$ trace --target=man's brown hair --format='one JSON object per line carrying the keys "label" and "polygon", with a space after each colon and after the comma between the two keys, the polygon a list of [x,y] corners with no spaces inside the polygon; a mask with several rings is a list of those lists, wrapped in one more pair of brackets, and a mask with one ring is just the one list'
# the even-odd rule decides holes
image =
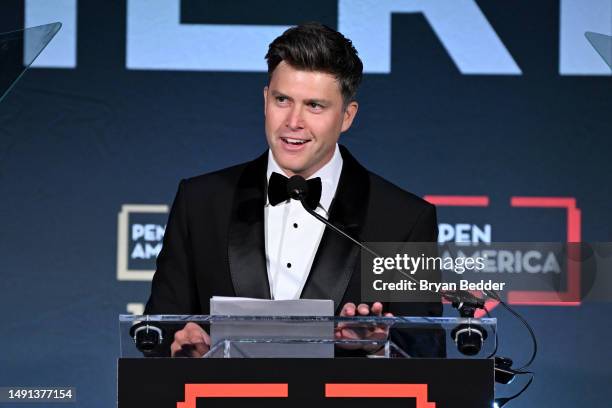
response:
{"label": "man's brown hair", "polygon": [[362,79],[363,65],[352,42],[334,29],[317,22],[303,24],[290,28],[272,42],[265,57],[268,65],[268,72],[270,79],[274,70],[280,62],[284,61],[295,69],[326,72],[335,76],[339,83],[345,106],[351,101],[355,99],[358,87]]}

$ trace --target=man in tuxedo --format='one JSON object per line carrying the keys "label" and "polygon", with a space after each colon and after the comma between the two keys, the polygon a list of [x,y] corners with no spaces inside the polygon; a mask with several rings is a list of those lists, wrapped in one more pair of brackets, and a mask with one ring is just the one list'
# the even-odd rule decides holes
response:
{"label": "man in tuxedo", "polygon": [[[162,250],[158,257],[151,295],[145,310],[145,314],[208,314],[211,296],[231,296],[273,299],[333,299],[338,314],[345,316],[366,315],[413,315],[440,316],[442,310],[440,302],[384,303],[365,304],[360,301],[360,248],[307,213],[299,201],[288,199],[285,186],[289,176],[300,175],[309,182],[309,205],[318,213],[356,239],[366,242],[436,242],[437,226],[434,206],[390,183],[362,167],[346,148],[337,144],[340,134],[349,129],[358,111],[355,95],[362,78],[362,64],[351,42],[335,30],[316,22],[291,28],[271,43],[267,55],[269,82],[263,91],[266,134],[269,150],[253,161],[181,181],[168,221]],[[200,326],[190,323],[175,334],[171,346],[172,355],[187,354],[201,356],[210,348],[210,337]],[[422,355],[438,355],[440,351],[439,339],[404,335],[403,346]],[[336,337],[346,336],[340,331]]]}

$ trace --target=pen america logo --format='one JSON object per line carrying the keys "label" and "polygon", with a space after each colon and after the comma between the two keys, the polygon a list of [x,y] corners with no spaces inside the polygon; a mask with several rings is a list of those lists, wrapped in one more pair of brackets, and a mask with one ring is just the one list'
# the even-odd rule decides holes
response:
{"label": "pen america logo", "polygon": [[143,205],[125,204],[118,215],[117,262],[117,280],[122,281],[150,281],[155,271],[157,256],[161,250],[167,217],[169,209],[167,205]]}
{"label": "pen america logo", "polygon": [[[578,245],[568,245],[566,268],[564,275],[563,290],[554,291],[538,290],[509,290],[507,294],[508,303],[516,305],[563,306],[579,306],[581,293],[580,266],[579,262],[571,262],[570,257],[575,259],[580,257]],[[576,199],[572,197],[536,197],[514,196],[509,199],[510,208],[521,208],[535,211],[543,209],[557,209],[563,211],[565,224],[563,236],[558,239],[569,243],[581,243],[581,212],[576,203]],[[440,232],[439,237],[440,242],[476,242],[492,243],[492,224],[481,224],[459,223],[455,224],[445,223],[439,223]],[[451,207],[478,208],[485,209],[491,206],[489,196],[427,195],[425,199],[440,208]],[[521,273],[521,267],[530,274],[537,273],[560,273],[557,269],[549,265],[557,265],[563,261],[555,259],[553,263],[549,256],[542,256],[539,264],[527,263],[523,252],[516,255],[518,262],[511,262],[515,269],[508,271],[514,273]],[[497,305],[497,301],[488,301],[486,306],[490,310]]]}

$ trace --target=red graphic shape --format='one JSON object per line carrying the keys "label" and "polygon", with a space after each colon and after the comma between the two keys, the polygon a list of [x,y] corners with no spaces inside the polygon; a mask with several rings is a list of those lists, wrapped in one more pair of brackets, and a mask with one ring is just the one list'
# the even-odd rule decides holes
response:
{"label": "red graphic shape", "polygon": [[181,402],[177,402],[176,408],[196,408],[196,398],[252,398],[271,397],[288,398],[288,383],[231,383],[227,384],[219,383],[202,383],[200,384],[185,384],[185,400]]}
{"label": "red graphic shape", "polygon": [[427,195],[423,198],[432,204],[436,205],[447,206],[457,206],[480,207],[487,207],[489,204],[489,196],[451,196],[431,195]]}
{"label": "red graphic shape", "polygon": [[[508,291],[508,300],[509,304],[528,305],[559,306],[580,306],[580,265],[576,262],[568,262],[568,271],[567,292],[529,291]],[[581,211],[576,206],[576,200],[572,197],[511,197],[511,206],[527,208],[566,208],[567,220],[567,233],[566,242],[571,243],[581,242]],[[484,207],[489,205],[489,196],[450,196],[428,195],[423,198],[434,205],[449,206]],[[569,247],[568,251],[572,253],[574,259],[579,259],[579,247]],[[485,305],[491,311],[499,302],[488,300]],[[476,317],[482,317],[486,312],[477,310]]]}
{"label": "red graphic shape", "polygon": [[[568,262],[567,290],[563,292],[531,291],[508,291],[508,303],[522,305],[565,306],[580,306],[580,264],[577,262]],[[581,211],[576,206],[576,202],[575,198],[569,197],[511,197],[511,207],[536,208],[566,208],[567,230],[566,242],[570,243],[576,243],[581,242]],[[580,248],[576,246],[568,246],[568,252],[572,252],[572,259],[579,259],[580,252]]]}
{"label": "red graphic shape", "polygon": [[416,398],[416,408],[436,408],[435,402],[428,402],[428,384],[373,384],[369,383],[363,384],[354,383],[348,384],[326,383],[325,386],[325,394],[326,398],[345,398],[349,397],[356,398]]}

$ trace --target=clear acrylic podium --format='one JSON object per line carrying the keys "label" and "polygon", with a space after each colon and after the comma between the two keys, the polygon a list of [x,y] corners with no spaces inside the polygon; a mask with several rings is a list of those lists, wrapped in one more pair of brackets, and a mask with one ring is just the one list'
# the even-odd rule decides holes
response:
{"label": "clear acrylic podium", "polygon": [[[434,408],[439,407],[491,407],[494,400],[494,356],[496,349],[496,319],[408,317],[366,317],[344,318],[339,317],[173,316],[168,315],[146,316],[121,315],[120,321],[121,355],[118,364],[118,404],[119,408],[136,407],[175,407],[179,408],[253,406],[270,407],[307,406],[360,407],[380,403],[389,408],[400,407]],[[176,332],[189,322],[199,324],[211,337],[211,348],[200,358],[170,357],[169,348]]]}

